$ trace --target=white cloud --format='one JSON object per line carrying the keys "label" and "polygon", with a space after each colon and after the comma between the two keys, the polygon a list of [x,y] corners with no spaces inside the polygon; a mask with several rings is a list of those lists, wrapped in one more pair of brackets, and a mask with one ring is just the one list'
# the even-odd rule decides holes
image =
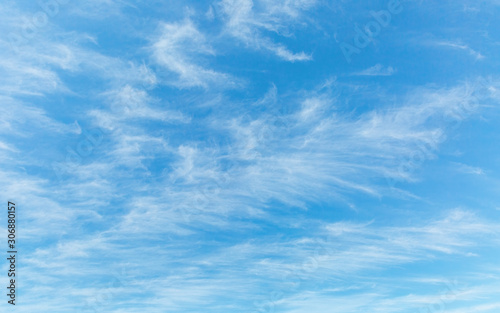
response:
{"label": "white cloud", "polygon": [[390,76],[397,72],[396,71],[393,67],[389,66],[390,67],[384,67],[384,66],[380,64],[376,64],[376,65],[362,71],[353,74],[351,75],[360,76]]}
{"label": "white cloud", "polygon": [[477,94],[485,94],[485,87],[464,85],[448,89],[436,90],[420,90],[406,98],[406,102],[395,108],[380,109],[362,114],[355,119],[337,113],[335,104],[340,100],[324,92],[313,92],[288,104],[292,107],[297,107],[293,112],[278,116],[266,115],[250,120],[236,118],[214,122],[217,127],[224,126],[235,140],[226,156],[237,164],[244,161],[248,164],[246,168],[240,168],[238,175],[249,188],[241,187],[244,196],[257,195],[261,200],[271,198],[301,206],[303,200],[321,198],[321,194],[337,195],[346,191],[361,191],[371,194],[378,194],[386,188],[373,182],[384,177],[397,180],[411,180],[413,172],[401,169],[407,160],[414,168],[421,165],[413,161],[416,154],[424,163],[425,159],[433,158],[439,146],[445,139],[448,125],[471,116],[478,108]]}
{"label": "white cloud", "polygon": [[[307,208],[312,203],[327,201],[332,198],[344,200],[352,193],[361,192],[374,196],[386,194],[390,188],[384,178],[411,181],[415,178],[413,172],[399,169],[404,163],[420,153],[423,160],[435,157],[441,144],[446,138],[448,124],[465,119],[480,108],[477,102],[484,94],[486,87],[464,84],[448,89],[420,89],[409,95],[399,107],[367,112],[355,118],[338,113],[335,106],[340,100],[324,90],[303,93],[300,97],[291,96],[291,112],[276,116],[268,113],[252,118],[245,116],[229,118],[223,114],[201,122],[209,133],[218,133],[231,140],[222,145],[192,141],[175,145],[135,128],[134,132],[142,133],[142,137],[132,137],[126,132],[120,131],[116,138],[117,145],[113,147],[113,163],[146,170],[142,164],[150,156],[167,155],[171,159],[162,179],[163,188],[158,189],[150,186],[149,197],[143,200],[139,196],[135,201],[151,203],[145,211],[138,206],[130,209],[129,216],[137,216],[142,211],[157,218],[148,220],[151,229],[159,230],[162,222],[174,223],[180,230],[189,225],[194,228],[229,227],[239,218],[260,219],[272,218],[274,210],[266,205],[270,201],[278,201],[289,207]],[[255,102],[254,106],[276,106],[279,95],[274,85],[261,100]],[[133,218],[127,218],[127,228],[138,229],[145,223]],[[242,228],[252,227],[250,223],[241,223]],[[418,168],[422,163],[411,164]]]}
{"label": "white cloud", "polygon": [[484,170],[482,168],[478,167],[476,167],[460,163],[452,163],[458,172],[461,172],[467,174],[479,175],[483,175],[484,174]]}
{"label": "white cloud", "polygon": [[152,46],[152,53],[155,60],[158,64],[164,67],[170,72],[174,73],[178,76],[174,78],[167,78],[167,82],[182,88],[193,87],[202,87],[207,88],[208,86],[219,85],[234,86],[231,76],[205,67],[199,64],[200,56],[204,55],[215,56],[215,51],[207,41],[205,37],[195,26],[191,20],[187,19],[180,23],[169,24],[165,23],[161,24],[160,29],[160,35],[155,40]]}
{"label": "white cloud", "polygon": [[[121,120],[139,119],[156,120],[167,122],[177,122],[184,123],[189,122],[189,118],[184,116],[181,112],[161,108],[161,103],[156,99],[150,97],[146,91],[127,85],[126,86],[106,92],[103,94],[110,105],[110,113],[93,111],[91,114],[95,115],[99,115],[103,118],[107,118],[108,120],[105,124],[112,128],[113,122],[117,122]],[[156,108],[151,107],[153,103]]]}
{"label": "white cloud", "polygon": [[[0,148],[1,197],[19,199],[22,216],[20,234],[23,246],[24,312],[71,312],[80,309],[87,299],[108,312],[163,312],[167,306],[174,311],[243,311],[274,289],[287,292],[276,304],[290,312],[331,311],[333,300],[339,312],[394,311],[411,309],[440,298],[431,291],[415,295],[406,283],[437,286],[445,274],[383,279],[382,273],[427,262],[456,258],[475,258],[498,244],[498,225],[464,210],[454,210],[440,219],[434,216],[400,226],[381,226],[378,221],[325,223],[300,214],[324,204],[335,210],[334,204],[364,192],[370,200],[389,193],[383,177],[412,182],[417,175],[397,169],[400,164],[422,152],[424,158],[438,157],[440,143],[447,139],[449,123],[463,121],[484,107],[483,100],[498,99],[497,87],[463,83],[450,88],[418,88],[403,96],[390,99],[375,110],[355,112],[340,90],[329,87],[281,94],[274,84],[262,99],[239,102],[220,93],[207,103],[203,95],[174,90],[171,103],[158,98],[172,89],[145,91],[161,81],[181,88],[202,87],[201,93],[237,80],[229,75],[217,71],[209,61],[217,56],[215,38],[189,18],[180,22],[160,24],[160,32],[148,48],[159,68],[122,55],[114,57],[99,52],[99,38],[81,34],[46,31],[24,44],[21,55],[4,50],[0,68],[1,133]],[[213,19],[223,14],[227,33],[250,47],[292,62],[312,59],[305,51],[296,53],[270,37],[293,38],[294,28],[305,23],[304,14],[316,1],[225,1],[214,6]],[[79,147],[90,127],[99,126],[103,137],[90,154],[70,167],[62,178],[54,179],[49,162],[66,156],[66,149]],[[487,297],[499,286],[482,286],[471,279],[471,287],[460,295],[467,299]],[[73,115],[49,110],[48,102],[61,95],[69,96],[61,109],[73,112],[81,118],[75,124]],[[117,9],[115,1],[92,1],[81,6],[92,9],[88,18],[103,8]],[[378,64],[357,75],[390,75],[395,70]],[[74,91],[67,84],[76,77],[94,84]],[[491,301],[479,306],[471,304],[469,310],[492,311],[499,305]],[[11,26],[20,22],[11,16],[0,22]],[[117,276],[120,280],[119,286],[104,287]],[[480,169],[465,166],[461,169],[480,174]],[[144,294],[140,305],[136,302],[138,290]],[[288,280],[282,278],[289,273],[301,275]],[[168,74],[157,74],[154,69],[164,69]],[[465,46],[449,46],[471,52]],[[491,271],[482,270],[481,275],[492,275]],[[471,270],[467,275],[478,276]]]}
{"label": "white cloud", "polygon": [[59,134],[67,134],[78,133],[78,128],[75,128],[74,124],[68,124],[62,123],[48,116],[47,112],[42,108],[20,101],[10,97],[0,96],[0,101],[2,102],[2,106],[0,106],[0,113],[2,116],[2,121],[0,121],[0,134],[8,134],[17,137],[29,137],[33,131],[40,131],[40,130],[48,132],[48,135]]}
{"label": "white cloud", "polygon": [[467,45],[459,42],[441,41],[434,43],[438,46],[448,47],[454,49],[463,50],[467,52],[471,55],[476,59],[479,60],[484,59],[484,56],[479,52],[471,48]]}
{"label": "white cloud", "polygon": [[256,1],[255,3],[251,0],[222,0],[215,5],[220,8],[224,19],[227,33],[241,41],[248,47],[252,49],[269,51],[284,60],[291,62],[312,60],[312,56],[304,52],[300,52],[296,53],[289,50],[284,44],[276,43],[269,37],[264,35],[265,31],[275,32],[279,35],[283,35],[292,36],[289,32],[290,26],[301,22],[301,15],[308,9],[315,5],[316,1],[306,0],[288,1]]}

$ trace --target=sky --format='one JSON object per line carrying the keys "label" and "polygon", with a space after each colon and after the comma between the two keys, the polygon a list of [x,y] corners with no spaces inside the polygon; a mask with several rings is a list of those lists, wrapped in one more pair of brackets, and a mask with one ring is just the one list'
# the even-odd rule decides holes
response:
{"label": "sky", "polygon": [[[0,3],[0,199],[17,203],[17,302],[14,308],[3,295],[0,312],[98,312],[121,313],[151,312],[346,313],[499,312],[500,268],[500,72],[500,2],[496,0],[385,0],[381,1],[273,0],[144,1],[132,0],[19,0]],[[7,210],[0,217],[2,242],[1,285],[7,291]]]}

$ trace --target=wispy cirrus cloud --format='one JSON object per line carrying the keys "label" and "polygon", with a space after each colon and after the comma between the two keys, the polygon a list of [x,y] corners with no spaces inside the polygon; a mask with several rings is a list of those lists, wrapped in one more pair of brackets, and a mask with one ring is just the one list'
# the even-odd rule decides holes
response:
{"label": "wispy cirrus cloud", "polygon": [[356,73],[355,73],[351,75],[358,76],[390,76],[396,73],[396,69],[395,69],[391,66],[385,67],[381,64],[376,64],[376,65]]}
{"label": "wispy cirrus cloud", "polygon": [[445,41],[436,43],[439,46],[449,47],[455,49],[463,50],[467,52],[478,60],[480,60],[484,58],[484,56],[479,52],[471,48],[467,45],[462,44],[458,42],[450,42]]}
{"label": "wispy cirrus cloud", "polygon": [[458,163],[453,163],[455,169],[459,172],[467,174],[479,175],[483,175],[485,174],[483,169],[479,167],[471,166],[466,164]]}
{"label": "wispy cirrus cloud", "polygon": [[203,33],[199,31],[191,20],[185,19],[183,22],[169,24],[165,23],[160,25],[159,37],[155,39],[152,45],[152,54],[155,61],[169,72],[173,73],[178,77],[170,78],[166,78],[168,83],[182,88],[195,87],[221,86],[222,85],[228,86],[234,83],[230,75],[223,73],[214,70],[203,66],[198,63],[201,56],[207,55],[214,57],[215,51],[205,37]]}
{"label": "wispy cirrus cloud", "polygon": [[[32,269],[47,267],[51,264],[58,264],[60,276],[54,282],[65,283],[65,277],[72,276],[110,277],[109,273],[114,273],[112,267],[120,269],[120,265],[127,268],[123,274],[116,274],[123,283],[111,288],[115,291],[112,301],[123,301],[141,286],[148,304],[139,304],[153,312],[159,312],[166,303],[179,309],[194,309],[203,303],[213,311],[222,308],[246,308],[250,305],[255,310],[272,307],[284,309],[290,312],[303,312],[307,309],[327,307],[333,298],[338,304],[337,310],[349,309],[354,312],[364,312],[368,307],[395,312],[399,310],[414,310],[439,301],[443,295],[442,289],[454,296],[451,301],[473,301],[477,296],[492,297],[492,289],[477,283],[467,286],[461,282],[462,276],[455,283],[442,278],[444,274],[424,274],[400,278],[382,278],[385,272],[398,268],[417,266],[448,254],[457,261],[469,251],[483,251],[494,245],[498,237],[497,225],[483,220],[466,211],[454,210],[437,220],[428,220],[418,225],[386,227],[370,223],[341,222],[316,225],[317,230],[300,237],[290,239],[274,236],[237,243],[215,244],[204,252],[193,254],[190,247],[184,243],[199,237],[190,233],[178,233],[184,236],[186,241],[158,239],[145,232],[139,239],[133,228],[116,229],[91,240],[66,241],[50,249],[41,249],[25,258]],[[164,248],[168,247],[169,255],[156,250],[156,255],[162,255],[161,262],[157,259],[136,260],[131,256],[151,253],[150,248],[136,245],[142,239],[154,240]],[[73,289],[73,297],[80,299],[90,298],[97,289],[90,287]],[[107,256],[112,263],[96,268],[90,262],[96,253]],[[45,286],[49,283],[33,273],[31,278],[36,285]],[[149,270],[142,279],[138,279],[142,268],[147,265]],[[424,285],[429,292],[417,294],[413,291]],[[227,299],[228,288],[241,287]],[[82,268],[75,269],[74,264],[88,264]],[[477,245],[477,238],[490,238]],[[202,276],[207,271],[212,271],[211,277]],[[137,215],[143,221],[148,215]],[[49,261],[48,255],[58,255]],[[135,304],[130,303],[132,309],[136,308]]]}
{"label": "wispy cirrus cloud", "polygon": [[435,43],[437,46],[448,47],[454,49],[462,50],[467,52],[472,56],[476,58],[474,59],[480,60],[484,58],[484,55],[468,46],[468,45],[460,43],[461,42],[444,41],[440,41]]}
{"label": "wispy cirrus cloud", "polygon": [[292,24],[298,24],[304,11],[314,6],[317,2],[313,0],[283,1],[262,1],[242,0],[223,0],[216,3],[215,6],[220,9],[224,19],[226,32],[242,42],[248,47],[255,50],[269,51],[278,57],[288,62],[307,61],[312,59],[311,55],[304,52],[291,52],[284,44],[273,41],[270,36],[265,35],[266,32],[272,32],[282,36],[292,36],[289,27]]}
{"label": "wispy cirrus cloud", "polygon": [[189,118],[185,116],[179,111],[164,109],[157,99],[152,98],[145,89],[138,89],[126,84],[125,86],[120,88],[111,90],[103,93],[102,95],[109,104],[110,111],[100,110],[93,110],[88,113],[97,119],[96,124],[100,126],[111,130],[117,127],[120,121],[141,120],[148,120],[153,121],[155,120],[167,122],[177,122],[184,123],[189,122]]}
{"label": "wispy cirrus cloud", "polygon": [[[497,211],[480,201],[465,198],[488,199],[468,189],[480,175],[494,183],[496,168],[474,157],[463,161],[457,152],[494,155],[499,82],[496,78],[474,80],[475,75],[487,77],[494,72],[446,76],[449,70],[461,69],[458,61],[450,68],[440,68],[434,57],[405,46],[405,59],[391,49],[401,42],[397,34],[414,35],[406,27],[423,27],[393,19],[390,28],[394,35],[376,39],[387,44],[387,59],[373,57],[368,63],[377,65],[349,76],[352,70],[326,61],[330,36],[312,31],[307,25],[330,25],[318,1],[223,0],[210,3],[184,2],[91,1],[66,7],[34,36],[20,43],[20,53],[1,49],[0,77],[0,197],[18,200],[23,261],[20,312],[72,312],[76,311],[139,312],[218,312],[282,310],[288,312],[334,311],[343,312],[412,312],[441,303],[442,289],[455,286],[456,300],[444,303],[450,312],[478,311],[490,313],[497,309],[498,271],[494,265],[499,238]],[[32,10],[19,2],[2,11],[1,28],[14,30]],[[476,57],[493,54],[486,43],[478,55],[468,48],[480,45],[455,43],[437,47],[450,59],[462,50]],[[470,173],[462,187],[450,186],[440,171],[451,164],[455,171]],[[249,76],[240,44],[252,52],[260,67]],[[326,49],[304,48],[302,40],[290,43],[297,36],[306,36]],[[307,61],[308,75],[291,76],[300,61]],[[420,158],[411,171],[400,171],[401,163]],[[336,12],[351,20],[348,6],[343,3]],[[397,84],[379,77],[393,75],[398,68]],[[353,28],[339,22],[331,33]],[[63,172],[54,173],[53,163],[65,165]],[[451,15],[464,11],[446,3]],[[399,189],[386,183],[388,178],[402,183]],[[472,136],[467,127],[486,127]],[[354,84],[352,75],[371,76]],[[335,74],[342,78],[320,83]],[[459,19],[461,29],[469,28],[463,19]],[[487,57],[482,62],[495,68]]]}
{"label": "wispy cirrus cloud", "polygon": [[[475,106],[476,93],[487,98],[487,93],[483,87],[473,91],[465,84],[453,88],[437,90],[420,90],[406,99],[406,103],[398,108],[390,108],[367,112],[355,118],[335,112],[337,103],[343,101],[325,90],[313,91],[295,99],[291,104],[295,109],[280,117],[279,123],[275,116],[264,114],[252,119],[242,117],[213,116],[206,120],[190,121],[204,126],[205,131],[231,139],[223,144],[215,144],[196,142],[184,142],[179,145],[167,144],[164,138],[156,138],[163,143],[160,150],[149,150],[156,141],[144,142],[135,148],[127,144],[127,150],[117,144],[112,154],[117,158],[124,157],[133,151],[152,151],[150,158],[166,152],[170,161],[170,168],[164,170],[161,180],[165,187],[159,188],[150,187],[150,196],[136,202],[147,202],[146,209],[141,205],[130,208],[125,229],[141,229],[140,225],[151,223],[147,229],[161,231],[161,225],[165,223],[178,225],[164,229],[167,234],[174,229],[186,231],[191,228],[229,227],[243,216],[250,219],[268,219],[277,213],[267,205],[271,201],[278,201],[287,206],[306,209],[313,204],[332,197],[345,200],[346,194],[359,192],[374,196],[386,195],[389,188],[383,178],[387,177],[401,181],[411,181],[416,178],[410,173],[397,171],[401,160],[414,154],[421,145],[433,146],[431,159],[446,138],[447,124],[468,117],[456,114],[465,103],[476,110],[481,109]],[[280,95],[274,86],[263,98],[260,105],[273,103],[271,94]],[[124,133],[120,132],[120,138],[130,143]],[[252,227],[250,223],[242,223],[242,227]],[[130,218],[143,215],[146,219]],[[150,136],[142,129],[143,136]],[[114,164],[123,164],[115,159]]]}

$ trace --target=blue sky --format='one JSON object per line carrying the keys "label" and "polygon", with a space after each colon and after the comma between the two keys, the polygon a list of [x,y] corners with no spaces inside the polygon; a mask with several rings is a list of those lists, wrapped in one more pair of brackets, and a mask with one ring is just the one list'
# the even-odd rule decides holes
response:
{"label": "blue sky", "polygon": [[[499,101],[500,3],[496,0],[415,1],[229,0],[199,1],[45,0],[35,1],[5,1],[0,4],[0,117],[0,193],[3,201],[15,200],[18,208],[18,305],[12,309],[4,298],[1,312],[252,312],[351,312],[499,312],[500,258],[500,128]],[[1,233],[6,235],[6,219],[2,216]]]}

